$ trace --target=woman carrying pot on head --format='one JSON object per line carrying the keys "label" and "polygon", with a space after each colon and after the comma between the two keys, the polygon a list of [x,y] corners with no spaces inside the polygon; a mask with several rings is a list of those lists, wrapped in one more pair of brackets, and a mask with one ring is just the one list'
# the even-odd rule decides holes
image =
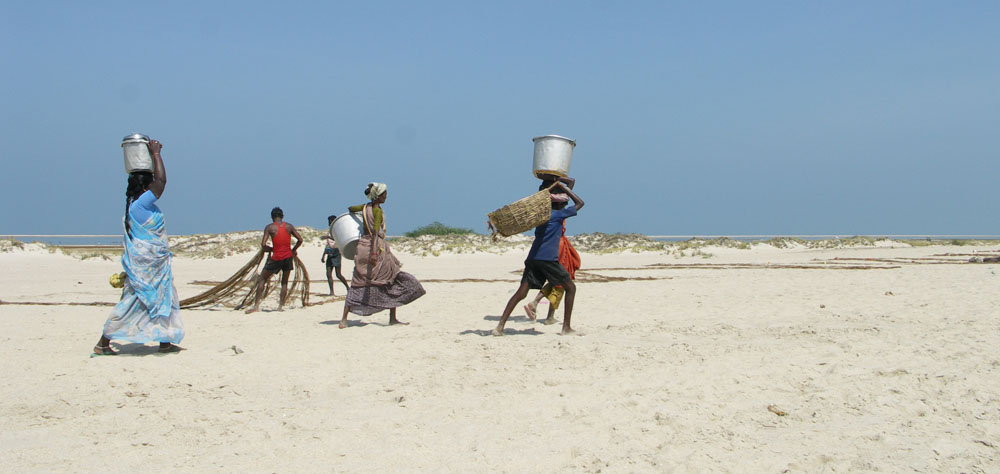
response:
{"label": "woman carrying pot on head", "polygon": [[147,145],[153,161],[153,172],[143,171],[132,172],[128,179],[124,222],[125,234],[123,240],[124,252],[121,261],[127,276],[124,283],[122,299],[113,309],[104,327],[102,335],[93,351],[94,355],[117,355],[110,347],[110,340],[121,340],[137,343],[158,342],[160,353],[170,353],[182,350],[177,344],[184,338],[184,328],[180,317],[178,296],[172,277],[172,254],[169,250],[162,213],[155,203],[163,193],[166,182],[166,175],[160,151],[162,146],[157,140],[150,140]]}
{"label": "woman carrying pot on head", "polygon": [[369,184],[365,191],[370,203],[350,207],[349,212],[361,212],[363,217],[363,234],[358,241],[356,249],[353,276],[346,300],[342,319],[339,325],[341,329],[346,327],[349,312],[364,316],[370,315],[389,309],[389,325],[406,324],[396,319],[396,308],[409,303],[425,294],[425,290],[414,276],[400,270],[401,264],[391,252],[385,238],[386,223],[381,206],[387,199],[387,186],[383,183],[374,182]]}

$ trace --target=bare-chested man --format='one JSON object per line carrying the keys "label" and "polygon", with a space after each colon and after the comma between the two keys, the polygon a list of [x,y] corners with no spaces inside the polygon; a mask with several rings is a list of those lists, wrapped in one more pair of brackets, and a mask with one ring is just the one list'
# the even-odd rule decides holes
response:
{"label": "bare-chested man", "polygon": [[[264,251],[271,254],[264,265],[262,273],[258,279],[253,308],[246,310],[247,315],[258,311],[265,286],[271,276],[280,271],[281,275],[281,287],[278,311],[282,311],[287,296],[289,275],[293,269],[293,261],[297,250],[302,243],[303,239],[292,224],[283,221],[283,211],[278,207],[274,207],[271,212],[272,223],[267,225],[264,230],[261,245]],[[291,245],[291,239],[293,235],[297,240],[293,248]],[[268,245],[269,238],[272,245]]]}

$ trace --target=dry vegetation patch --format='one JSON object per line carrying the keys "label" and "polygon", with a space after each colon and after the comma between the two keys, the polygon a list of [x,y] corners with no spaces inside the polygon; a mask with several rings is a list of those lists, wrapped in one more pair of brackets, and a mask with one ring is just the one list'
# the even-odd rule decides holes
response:
{"label": "dry vegetation patch", "polygon": [[0,253],[4,253],[9,252],[16,250],[23,250],[25,245],[24,243],[17,240],[11,239],[4,239],[0,241]]}
{"label": "dry vegetation patch", "polygon": [[[712,248],[728,248],[748,250],[761,245],[782,249],[826,249],[888,247],[959,246],[1000,246],[1000,240],[935,240],[921,239],[893,240],[888,238],[860,236],[819,240],[809,240],[791,237],[782,237],[757,241],[742,241],[725,237],[713,238],[693,238],[682,241],[659,241],[641,234],[608,234],[597,232],[570,236],[569,240],[579,252],[598,254],[653,252],[683,257],[690,256],[713,257],[704,250]],[[487,235],[470,233],[466,234],[425,235],[415,237],[394,237],[389,239],[394,250],[414,255],[433,256],[444,254],[473,254],[477,253],[502,254],[511,251],[528,251],[534,236],[529,232],[504,238],[495,242]],[[192,258],[222,258],[238,254],[253,253],[260,248],[261,230],[212,234],[197,234],[170,236],[170,246],[175,255]],[[0,253],[19,251],[46,250],[51,253],[61,252],[80,259],[99,258],[108,259],[120,257],[121,245],[103,246],[66,247],[35,242],[27,243],[12,239],[0,239]],[[302,226],[297,228],[307,245],[324,245],[323,237],[328,230]]]}
{"label": "dry vegetation patch", "polygon": [[443,253],[455,253],[459,254],[478,253],[502,254],[510,250],[526,250],[530,247],[533,237],[522,234],[508,237],[494,243],[490,236],[478,234],[447,234],[445,235],[424,235],[416,237],[397,237],[389,239],[390,245],[394,250],[415,255],[428,256],[437,256]]}
{"label": "dry vegetation patch", "polygon": [[[221,258],[244,253],[253,253],[260,249],[262,234],[261,230],[242,231],[220,234],[198,234],[174,236],[170,236],[170,246],[175,255],[194,258]],[[306,226],[297,226],[296,228],[304,240],[304,244],[321,242],[322,236],[326,234],[326,230],[319,230]]]}

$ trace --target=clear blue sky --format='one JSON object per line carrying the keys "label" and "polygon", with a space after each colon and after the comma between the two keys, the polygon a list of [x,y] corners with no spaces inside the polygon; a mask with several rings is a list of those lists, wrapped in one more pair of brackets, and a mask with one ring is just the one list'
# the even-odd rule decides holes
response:
{"label": "clear blue sky", "polygon": [[1000,234],[997,161],[1000,156],[1000,1],[678,2],[52,2],[6,0],[0,4],[0,198],[5,213],[0,233],[120,233],[126,180],[119,143],[124,135],[139,131],[162,141],[169,182],[161,203],[169,234],[259,229],[269,222],[269,209],[279,204],[292,224],[324,227],[327,216],[364,201],[362,190],[371,179],[389,183],[388,233],[399,234],[435,220],[485,232],[485,213],[534,191],[538,183],[530,174],[533,135],[558,134],[578,140],[572,170],[587,208],[568,223],[570,233],[602,231],[656,234]]}

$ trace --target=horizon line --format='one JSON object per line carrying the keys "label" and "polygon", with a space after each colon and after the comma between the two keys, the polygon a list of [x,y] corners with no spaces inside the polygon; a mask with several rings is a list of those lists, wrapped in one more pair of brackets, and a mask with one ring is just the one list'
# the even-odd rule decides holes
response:
{"label": "horizon line", "polygon": [[[1000,238],[1000,234],[859,234],[855,233],[833,234],[685,234],[665,235],[645,234],[633,232],[615,232],[622,234],[637,234],[656,239],[679,238],[771,238],[794,237],[820,238],[871,237],[899,238]],[[123,234],[6,234],[0,233],[0,239],[33,238],[115,238],[122,237]],[[247,232],[246,230],[217,233],[222,234],[240,232]],[[403,237],[403,235],[394,235],[386,237]],[[176,235],[197,235],[195,234],[172,234]]]}

